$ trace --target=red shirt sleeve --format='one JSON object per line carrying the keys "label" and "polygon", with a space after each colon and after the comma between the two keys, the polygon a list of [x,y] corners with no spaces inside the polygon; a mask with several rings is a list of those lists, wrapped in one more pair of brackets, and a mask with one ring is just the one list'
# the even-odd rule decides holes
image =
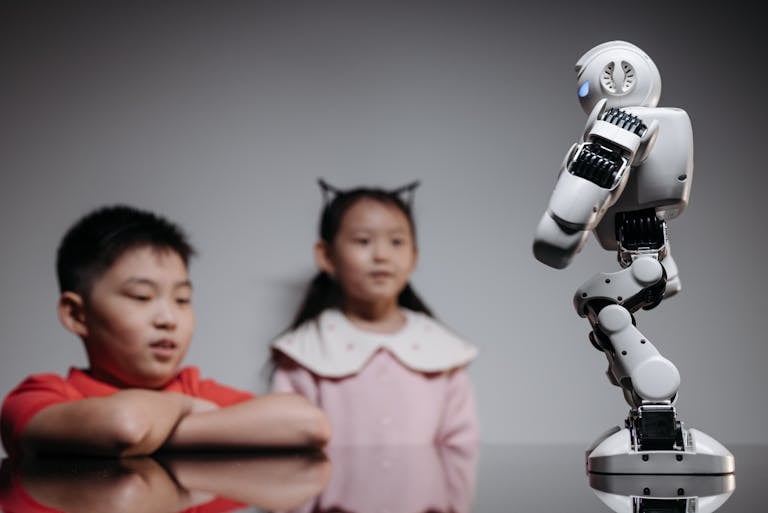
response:
{"label": "red shirt sleeve", "polygon": [[185,510],[180,513],[224,513],[236,510],[241,510],[249,505],[242,503],[230,500],[222,497],[219,497],[207,503]]}
{"label": "red shirt sleeve", "polygon": [[191,366],[183,369],[178,376],[178,381],[181,385],[181,392],[197,397],[209,400],[221,406],[227,406],[245,401],[255,397],[252,393],[221,384],[212,379],[201,379],[198,367]]}
{"label": "red shirt sleeve", "polygon": [[[98,381],[83,371],[72,368],[66,379],[56,374],[41,374],[28,377],[5,397],[0,415],[0,433],[4,447],[9,456],[17,454],[20,447],[20,436],[29,421],[44,408],[55,404],[92,397],[110,395],[118,390],[114,386]],[[163,389],[209,400],[220,406],[227,406],[248,400],[254,397],[253,393],[223,385],[211,379],[200,379],[199,368],[192,366],[185,368]]]}
{"label": "red shirt sleeve", "polygon": [[41,374],[28,377],[7,395],[3,403],[0,415],[0,431],[3,445],[9,456],[16,454],[19,449],[19,442],[21,434],[27,423],[40,411],[50,405],[83,398],[82,394],[61,377],[55,374]]}

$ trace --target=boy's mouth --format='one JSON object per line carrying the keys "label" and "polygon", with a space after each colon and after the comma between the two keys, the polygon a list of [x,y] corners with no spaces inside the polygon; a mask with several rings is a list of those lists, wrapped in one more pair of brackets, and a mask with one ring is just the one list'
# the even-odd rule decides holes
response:
{"label": "boy's mouth", "polygon": [[164,339],[151,343],[152,348],[153,347],[168,348],[174,348],[176,347],[176,343],[172,340],[166,339]]}
{"label": "boy's mouth", "polygon": [[150,346],[155,354],[161,357],[169,357],[173,355],[176,351],[177,345],[173,340],[165,339],[150,343]]}

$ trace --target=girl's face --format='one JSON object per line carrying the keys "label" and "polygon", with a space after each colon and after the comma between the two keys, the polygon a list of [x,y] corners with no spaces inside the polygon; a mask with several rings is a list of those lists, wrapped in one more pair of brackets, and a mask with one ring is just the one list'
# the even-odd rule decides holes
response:
{"label": "girl's face", "polygon": [[356,303],[371,305],[391,303],[397,304],[397,298],[406,285],[415,267],[417,256],[411,225],[407,217],[397,206],[368,198],[361,198],[350,207],[343,216],[338,232],[330,245],[320,242],[317,248],[318,263],[321,269],[337,279],[344,293],[346,306],[352,306]]}

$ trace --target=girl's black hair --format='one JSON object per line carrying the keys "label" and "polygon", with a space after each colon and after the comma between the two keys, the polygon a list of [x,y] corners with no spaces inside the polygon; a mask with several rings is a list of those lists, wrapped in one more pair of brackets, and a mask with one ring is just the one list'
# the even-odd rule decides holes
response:
{"label": "girl's black hair", "polygon": [[[406,217],[409,223],[414,241],[416,240],[416,231],[411,206],[413,192],[418,185],[418,181],[393,190],[385,190],[381,188],[365,187],[343,190],[332,187],[321,179],[319,183],[323,192],[325,202],[321,214],[319,226],[319,237],[327,244],[331,245],[337,234],[344,216],[349,209],[361,199],[369,199],[397,207]],[[307,321],[315,319],[325,310],[331,308],[338,308],[342,306],[343,294],[337,281],[327,273],[320,271],[312,279],[301,304],[288,328],[291,331]],[[408,283],[398,296],[398,305],[433,317],[431,310]],[[402,198],[405,194],[407,199]]]}

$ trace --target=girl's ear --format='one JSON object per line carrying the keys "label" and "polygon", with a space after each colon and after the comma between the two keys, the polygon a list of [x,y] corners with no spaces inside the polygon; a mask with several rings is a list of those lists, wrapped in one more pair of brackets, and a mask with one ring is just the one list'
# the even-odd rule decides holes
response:
{"label": "girl's ear", "polygon": [[86,337],[88,334],[88,329],[85,317],[85,305],[82,296],[76,293],[70,291],[66,291],[61,294],[57,307],[58,316],[61,323],[67,330],[81,337]]}
{"label": "girl's ear", "polygon": [[331,252],[330,248],[326,242],[322,240],[318,240],[314,247],[315,258],[318,268],[322,271],[332,276],[335,276],[335,268],[330,253]]}

